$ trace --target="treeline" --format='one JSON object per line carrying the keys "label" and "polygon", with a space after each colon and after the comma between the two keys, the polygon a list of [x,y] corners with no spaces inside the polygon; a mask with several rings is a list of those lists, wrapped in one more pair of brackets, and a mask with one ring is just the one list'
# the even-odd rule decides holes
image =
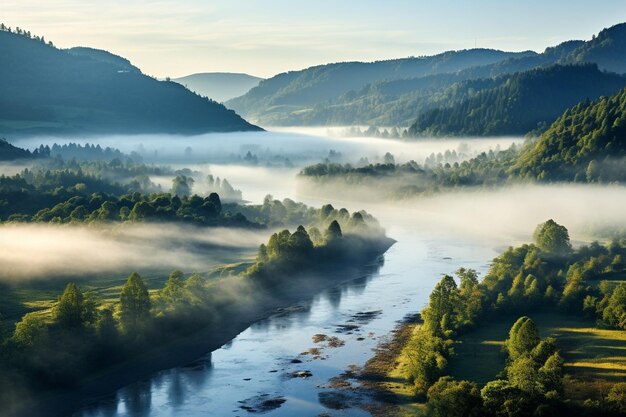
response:
{"label": "treeline", "polygon": [[[626,282],[615,283],[610,281],[625,272],[626,241],[613,241],[607,247],[596,243],[574,250],[571,246],[567,229],[551,220],[537,227],[535,234],[535,243],[509,249],[494,260],[487,274],[480,283],[474,270],[461,269],[457,272],[458,284],[452,276],[444,276],[431,293],[428,306],[421,313],[423,322],[405,348],[408,356],[412,358],[409,377],[414,384],[417,394],[427,399],[430,414],[436,416],[501,416],[562,415],[586,413],[626,413],[626,407],[619,399],[626,389],[624,384],[616,384],[603,404],[592,401],[585,403],[585,410],[578,409],[563,397],[563,360],[554,339],[548,338],[542,340],[533,321],[525,316],[532,312],[558,309],[565,313],[580,317],[591,316],[597,318],[599,325],[626,330]],[[446,375],[446,368],[458,336],[489,323],[490,318],[502,314],[523,315],[512,327],[506,344],[507,364],[499,379],[489,382],[480,391],[475,383],[467,381],[457,381]]]}
{"label": "treeline", "polygon": [[321,185],[336,183],[351,186],[358,185],[369,186],[373,183],[378,183],[381,189],[387,190],[388,196],[394,198],[400,198],[423,193],[430,193],[451,188],[475,186],[497,186],[518,180],[508,172],[510,166],[518,154],[518,148],[513,146],[506,150],[492,150],[482,153],[471,159],[464,160],[451,152],[447,155],[429,156],[422,165],[414,161],[398,164],[391,159],[387,162],[381,163],[370,163],[366,161],[359,166],[329,162],[316,164],[304,168],[299,175],[310,179]]}
{"label": "treeline", "polygon": [[55,142],[52,146],[46,145],[42,145],[36,150],[41,155],[53,157],[60,157],[67,161],[73,159],[81,161],[90,160],[101,160],[110,161],[114,159],[125,160],[130,159],[137,163],[141,163],[142,159],[141,155],[133,150],[129,156],[118,149],[109,147],[102,148],[99,144],[96,145],[87,143],[83,145],[75,143],[69,143],[60,145]]}
{"label": "treeline", "polygon": [[[41,393],[48,389],[76,388],[89,379],[117,364],[132,365],[133,359],[141,359],[154,349],[166,348],[182,338],[203,335],[210,340],[213,332],[235,335],[242,324],[235,324],[242,320],[246,323],[256,320],[257,311],[265,311],[276,303],[288,305],[294,297],[302,297],[303,291],[316,291],[344,275],[351,268],[360,268],[384,253],[391,243],[379,230],[370,229],[357,212],[345,224],[346,234],[342,233],[340,223],[332,218],[332,211],[326,211],[329,216],[322,219],[330,224],[322,237],[310,238],[305,228],[300,226],[293,234],[286,230],[272,236],[266,245],[261,245],[256,262],[243,274],[212,279],[195,273],[187,277],[180,271],[172,272],[162,289],[150,292],[139,273],[132,273],[120,290],[118,300],[98,300],[93,293],[86,293],[73,283],[69,283],[51,310],[28,313],[16,324],[14,332],[0,332],[0,365],[3,371],[0,377],[0,399],[8,415],[36,399],[19,395],[23,392]],[[312,279],[306,272],[320,272]],[[312,236],[317,236],[311,227]]]}
{"label": "treeline", "polygon": [[0,23],[0,31],[17,34],[26,37],[24,38],[35,40],[41,42],[50,46],[54,46],[51,41],[46,42],[44,36],[33,35],[30,31],[17,27],[13,29],[9,26],[5,25],[4,23]]}
{"label": "treeline", "polygon": [[[222,211],[222,204],[218,194],[212,193],[205,198],[197,195],[180,197],[174,194],[166,193],[143,194],[136,192],[131,194],[124,194],[119,197],[110,194],[96,193],[89,196],[75,196],[52,207],[42,209],[33,215],[15,214],[8,216],[7,222],[21,222],[52,223],[59,224],[63,223],[104,222],[166,222],[179,221],[212,226],[259,227],[262,225],[248,221],[240,212]],[[237,206],[231,207],[236,210]]]}
{"label": "treeline", "polygon": [[[189,220],[189,216],[197,220],[204,215],[193,196],[194,178],[200,174],[189,169],[175,170],[165,166],[148,165],[129,158],[120,158],[78,161],[74,158],[68,161],[58,155],[53,158],[43,160],[31,169],[26,168],[18,174],[11,176],[0,175],[0,221],[47,221],[62,222],[93,220],[128,220],[135,203],[143,201],[151,205],[137,208],[142,210],[150,217],[174,218],[173,214],[181,208],[180,217]],[[227,202],[238,202],[242,200],[241,191],[234,189],[226,179],[218,179],[209,174],[204,187],[208,193],[218,193]],[[161,186],[150,181],[152,176],[173,176],[168,204],[157,198],[164,194]],[[185,204],[180,198],[189,197],[192,201],[190,209],[186,211]],[[88,145],[85,149],[94,149],[97,154],[108,152]],[[104,203],[109,203],[100,213],[96,213]],[[170,200],[174,196],[178,196],[179,200]],[[80,210],[72,216],[74,209]]]}
{"label": "treeline", "polygon": [[626,86],[626,77],[600,71],[595,63],[583,65],[558,65],[505,76],[498,79],[494,88],[485,89],[476,94],[449,106],[434,109],[420,113],[408,132],[409,136],[489,136],[522,135],[532,131],[543,131],[568,108],[586,99],[595,99],[601,96],[613,94]]}

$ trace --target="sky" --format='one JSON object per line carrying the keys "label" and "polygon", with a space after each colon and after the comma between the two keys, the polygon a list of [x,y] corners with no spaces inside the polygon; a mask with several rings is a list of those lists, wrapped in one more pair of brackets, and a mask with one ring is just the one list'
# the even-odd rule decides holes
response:
{"label": "sky", "polygon": [[602,29],[626,21],[626,0],[317,0],[313,1],[281,0],[30,0],[0,0],[0,20],[8,26],[23,28],[54,42],[59,47],[86,46],[103,49],[128,58],[145,73],[158,77],[177,77],[199,72],[241,72],[267,77],[283,72],[331,62],[360,60],[365,61],[435,54],[443,51],[482,47],[513,51],[530,50],[539,51],[569,39],[589,39]]}

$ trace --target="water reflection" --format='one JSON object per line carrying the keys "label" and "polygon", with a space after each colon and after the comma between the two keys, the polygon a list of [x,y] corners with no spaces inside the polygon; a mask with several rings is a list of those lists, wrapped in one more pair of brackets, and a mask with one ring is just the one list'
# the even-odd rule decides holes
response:
{"label": "water reflection", "polygon": [[143,381],[121,389],[119,395],[130,417],[146,417],[150,415],[151,406],[152,404],[152,385],[153,381]]}
{"label": "water reflection", "polygon": [[[328,399],[330,394],[319,394],[334,391],[324,387],[330,379],[342,373],[351,365],[361,366],[370,356],[382,336],[388,334],[400,319],[420,308],[426,300],[430,290],[442,273],[451,273],[460,266],[473,267],[484,273],[487,261],[494,256],[493,248],[425,236],[407,228],[394,236],[399,242],[385,254],[386,264],[378,263],[364,272],[354,271],[354,280],[311,296],[276,314],[251,326],[228,344],[193,363],[158,373],[145,382],[120,390],[116,398],[116,407],[101,403],[95,407],[96,413],[84,411],[76,413],[76,417],[190,416],[241,416],[249,414],[244,408],[260,399],[268,399],[279,407],[264,412],[269,417],[314,416],[325,413],[336,413]],[[312,341],[313,336],[320,333],[340,339],[344,344],[332,347]],[[366,412],[353,403],[349,408],[340,410],[341,416],[368,416]],[[289,375],[303,371],[311,372],[309,378],[294,378]],[[306,353],[313,348],[320,349],[318,359]],[[367,320],[354,320],[366,316]]]}

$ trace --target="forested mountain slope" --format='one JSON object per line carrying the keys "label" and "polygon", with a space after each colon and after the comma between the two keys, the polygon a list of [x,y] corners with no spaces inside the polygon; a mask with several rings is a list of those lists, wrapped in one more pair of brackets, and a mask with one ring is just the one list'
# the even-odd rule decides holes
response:
{"label": "forested mountain slope", "polygon": [[480,49],[448,52],[430,57],[363,63],[358,62],[330,64],[282,74],[265,81],[245,95],[229,101],[227,105],[253,120],[266,125],[351,125],[410,126],[418,116],[435,108],[453,106],[482,90],[492,88],[496,78],[555,65],[595,63],[600,70],[621,74],[626,73],[626,24],[619,24],[603,31],[589,41],[571,40],[563,42],[540,53],[531,52],[513,53]]}
{"label": "forested mountain slope", "polygon": [[513,171],[523,177],[530,177],[546,180],[571,180],[595,182],[624,181],[624,157],[626,157],[626,89],[610,97],[603,97],[593,102],[586,101],[566,111],[539,139],[524,150],[515,163]]}
{"label": "forested mountain slope", "polygon": [[561,66],[559,65],[537,69],[498,78],[496,87],[484,89],[480,92],[450,106],[430,110],[419,115],[416,122],[409,128],[409,133],[414,136],[423,135],[456,135],[479,136],[522,135],[533,130],[550,124],[567,109],[586,99],[595,99],[603,95],[610,95],[626,86],[626,77],[617,74],[601,72],[595,64]]}
{"label": "forested mountain slope", "polygon": [[15,135],[41,134],[166,133],[190,134],[217,131],[259,130],[232,111],[217,103],[194,94],[177,83],[160,81],[132,70],[133,66],[124,68],[120,58],[102,51],[81,49],[72,51],[61,50],[36,38],[0,30],[0,54],[2,61],[0,68],[0,134]]}

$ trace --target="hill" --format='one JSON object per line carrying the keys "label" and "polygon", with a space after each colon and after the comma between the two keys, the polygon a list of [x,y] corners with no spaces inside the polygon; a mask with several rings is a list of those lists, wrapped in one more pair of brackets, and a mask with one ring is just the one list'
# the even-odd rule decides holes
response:
{"label": "hill", "polygon": [[290,115],[309,111],[317,105],[324,105],[350,91],[357,91],[369,84],[379,81],[422,77],[460,71],[467,68],[492,64],[516,56],[526,56],[536,54],[532,52],[514,53],[485,49],[470,49],[472,50],[451,51],[433,56],[408,58],[373,62],[344,62],[312,67],[304,70],[282,73],[262,82],[243,96],[227,101],[227,105],[249,118],[265,124],[290,124]]}
{"label": "hill", "polygon": [[[350,125],[409,126],[423,113],[441,107],[453,106],[482,90],[494,87],[492,79],[558,64],[567,65],[594,63],[602,70],[622,74],[626,72],[626,24],[620,24],[604,30],[588,41],[570,40],[548,48],[541,53],[532,52],[512,53],[479,49],[464,51],[453,51],[429,57],[415,58],[367,63],[337,63],[281,74],[266,81],[243,96],[229,101],[227,105],[247,117],[267,125]],[[477,81],[471,85],[464,82]],[[492,82],[477,82],[488,79]]]}
{"label": "hill", "polygon": [[156,80],[132,69],[129,62],[106,52],[81,48],[68,51],[58,49],[51,45],[23,34],[0,31],[0,54],[3,64],[0,69],[0,133],[13,135],[52,134],[74,135],[116,133],[160,133],[193,134],[217,131],[260,130],[221,105],[195,94],[176,83]]}
{"label": "hill", "polygon": [[450,106],[430,110],[420,114],[409,130],[410,134],[414,136],[460,135],[477,136],[521,135],[538,128],[545,128],[567,109],[585,99],[595,99],[603,95],[610,95],[626,86],[626,77],[611,73],[601,72],[595,63],[583,65],[556,65],[528,71],[498,78],[496,87],[485,89],[469,97]]}
{"label": "hill", "polygon": [[70,54],[77,56],[83,56],[119,67],[119,70],[132,72],[141,73],[140,69],[131,64],[131,62],[127,59],[104,50],[97,49],[86,47],[74,47],[65,50]]}
{"label": "hill", "polygon": [[491,88],[496,85],[495,78],[505,75],[555,64],[581,45],[584,41],[568,41],[556,46],[548,48],[541,54],[532,53],[517,55],[492,64],[471,67],[457,72],[411,78],[377,81],[357,90],[350,91],[329,103],[323,103],[306,110],[292,112],[287,115],[282,113],[276,113],[277,123],[301,125],[342,125],[409,126],[415,122],[416,116],[426,111],[442,106],[450,106],[481,90]]}
{"label": "hill", "polygon": [[243,95],[258,84],[264,79],[250,75],[241,73],[217,73],[199,73],[173,79],[171,80],[183,85],[192,91],[202,96],[208,97],[218,102],[223,102]]}
{"label": "hill", "polygon": [[0,138],[0,161],[10,161],[20,159],[26,159],[34,157],[29,151],[15,146],[11,144],[4,138]]}
{"label": "hill", "polygon": [[568,110],[537,140],[524,149],[512,168],[513,172],[523,177],[545,180],[603,181],[625,181],[623,163],[626,156],[626,88],[613,96],[600,98],[593,102],[585,101]]}
{"label": "hill", "polygon": [[622,74],[626,73],[626,23],[622,23],[602,31],[591,40],[580,46],[565,59],[572,62],[596,62],[601,69]]}

